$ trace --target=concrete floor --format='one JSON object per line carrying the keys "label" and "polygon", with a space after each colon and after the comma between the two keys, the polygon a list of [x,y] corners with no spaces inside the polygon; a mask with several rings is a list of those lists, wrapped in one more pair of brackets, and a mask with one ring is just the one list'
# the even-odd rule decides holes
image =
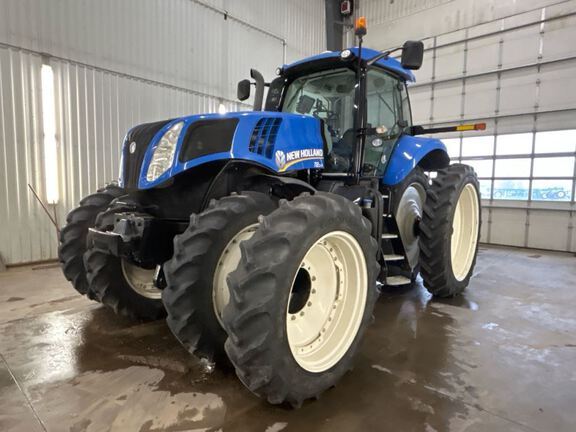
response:
{"label": "concrete floor", "polygon": [[208,371],[177,344],[163,322],[136,324],[116,317],[107,310],[75,294],[57,268],[42,269],[20,268],[0,274],[0,431],[193,431],[400,431],[576,431],[576,293],[572,285],[576,277],[576,257],[569,255],[499,248],[481,248],[476,274],[465,296],[453,301],[433,301],[421,286],[409,291],[386,291],[381,297],[354,370],[318,401],[308,402],[298,411],[268,405],[245,390],[232,372]]}

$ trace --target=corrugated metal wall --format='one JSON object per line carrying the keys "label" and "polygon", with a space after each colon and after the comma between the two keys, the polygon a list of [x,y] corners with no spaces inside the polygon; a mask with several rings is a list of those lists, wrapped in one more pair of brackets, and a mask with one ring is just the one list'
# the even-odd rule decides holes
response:
{"label": "corrugated metal wall", "polygon": [[325,47],[324,0],[264,0],[245,2],[229,0],[114,0],[86,1],[0,0],[0,254],[5,262],[12,264],[55,258],[57,245],[55,230],[27,188],[28,182],[44,197],[44,178],[42,144],[40,73],[42,54],[48,54],[55,76],[57,130],[59,149],[60,201],[54,210],[61,224],[66,214],[84,196],[117,176],[120,143],[128,128],[139,123],[186,114],[217,111],[219,103],[224,103],[230,111],[248,108],[234,100],[237,81],[248,76],[251,66],[261,70],[266,78],[272,78],[276,65],[323,51]]}
{"label": "corrugated metal wall", "polygon": [[[482,133],[448,134],[438,137],[451,139],[453,160],[473,165],[480,175],[483,192],[483,241],[489,243],[570,251],[576,251],[576,203],[575,199],[576,153],[576,48],[576,1],[564,1],[554,5],[530,10],[455,31],[444,32],[424,39],[426,49],[422,69],[416,72],[417,83],[409,88],[415,124],[440,126],[462,122],[487,122],[487,130]],[[565,197],[554,202],[548,197],[543,197],[534,184],[565,185]],[[539,150],[538,141],[544,131],[567,131],[553,143],[559,150],[551,145]],[[513,148],[517,143],[505,143],[510,134],[526,134],[527,144],[524,150]],[[417,17],[409,16],[396,21],[396,28],[414,29],[417,23]],[[426,11],[428,20],[442,23],[444,11],[443,6]],[[453,15],[459,14],[458,5],[466,5],[463,16],[472,2],[453,1]],[[488,8],[491,1],[474,1],[476,9]],[[373,38],[366,43],[384,49],[387,45]],[[514,190],[501,186],[505,182],[525,185]],[[545,160],[548,167],[545,174],[538,174],[537,169]],[[394,38],[413,39],[413,34],[405,33]],[[486,139],[468,140],[468,136],[484,136]],[[512,2],[503,0],[500,7],[507,8]],[[532,1],[522,5],[528,9],[538,2]],[[447,19],[445,28],[452,28],[453,22]],[[511,195],[521,192],[526,196],[515,198]],[[556,172],[550,164],[558,162]],[[575,166],[561,169],[566,164]]]}
{"label": "corrugated metal wall", "polygon": [[358,11],[357,15],[362,16],[366,16],[369,20],[369,26],[378,25],[391,21],[447,3],[454,1],[452,0],[391,0],[386,1],[378,0],[360,0],[358,3]]}

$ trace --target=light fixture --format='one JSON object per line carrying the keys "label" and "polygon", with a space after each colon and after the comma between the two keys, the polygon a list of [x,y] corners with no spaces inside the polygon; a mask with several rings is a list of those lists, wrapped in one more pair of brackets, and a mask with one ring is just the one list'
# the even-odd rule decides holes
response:
{"label": "light fixture", "polygon": [[225,105],[222,103],[220,103],[218,109],[218,113],[223,115],[227,113],[227,109]]}
{"label": "light fixture", "polygon": [[150,182],[156,181],[159,177],[168,171],[172,167],[176,151],[177,144],[184,125],[184,121],[179,121],[171,126],[163,135],[160,140],[156,145],[152,152],[152,157],[147,171],[146,180]]}
{"label": "light fixture", "polygon": [[352,53],[349,49],[345,49],[340,53],[340,57],[343,59],[349,59],[347,58],[351,57]]}
{"label": "light fixture", "polygon": [[44,159],[45,188],[46,196],[46,200],[48,204],[57,204],[59,200],[58,150],[57,148],[56,129],[55,98],[54,91],[54,76],[52,67],[46,63],[41,66],[41,83],[42,105],[42,119]]}

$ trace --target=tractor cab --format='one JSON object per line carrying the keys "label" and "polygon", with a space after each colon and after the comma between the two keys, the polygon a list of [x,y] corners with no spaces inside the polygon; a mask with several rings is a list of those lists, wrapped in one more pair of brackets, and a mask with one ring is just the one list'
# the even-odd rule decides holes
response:
{"label": "tractor cab", "polygon": [[[356,139],[359,137],[355,127],[357,75],[354,69],[337,64],[337,68],[304,74],[294,78],[287,84],[280,109],[283,112],[311,115],[322,121],[327,149],[324,173],[330,174],[347,173],[351,171]],[[405,78],[378,66],[368,69],[365,79],[365,94],[361,99],[365,112],[365,124],[363,136],[366,143],[363,149],[361,171],[362,176],[382,176],[395,143],[402,133],[407,132],[411,126],[411,117]]]}
{"label": "tractor cab", "polygon": [[[333,177],[341,176],[372,177],[383,177],[393,150],[399,138],[404,134],[411,134],[412,120],[406,83],[414,81],[412,70],[420,67],[422,61],[423,43],[407,41],[402,48],[403,52],[401,61],[389,56],[394,50],[382,52],[360,46],[341,51],[327,52],[276,69],[279,76],[267,85],[256,79],[256,98],[263,93],[258,91],[259,84],[270,86],[264,110],[311,116],[321,121],[325,146],[323,175]],[[242,101],[249,97],[250,82],[245,80],[239,83],[238,96]],[[252,77],[259,77],[259,73],[252,71]],[[254,106],[262,106],[257,99]]]}

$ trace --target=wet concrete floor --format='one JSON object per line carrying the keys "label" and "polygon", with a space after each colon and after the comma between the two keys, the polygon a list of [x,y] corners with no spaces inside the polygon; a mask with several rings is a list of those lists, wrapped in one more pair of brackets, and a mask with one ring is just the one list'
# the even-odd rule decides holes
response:
{"label": "wet concrete floor", "polygon": [[411,290],[386,290],[376,306],[374,324],[370,327],[353,371],[319,400],[306,403],[299,411],[270,405],[247,392],[233,373],[216,369],[211,373],[178,345],[163,322],[139,324],[116,317],[106,309],[75,294],[57,268],[17,268],[0,275],[0,431],[269,431],[533,431],[576,432],[576,292],[572,285],[576,277],[576,259],[573,255],[512,249],[482,247],[475,276],[465,296],[449,301],[433,301],[421,285]]}

